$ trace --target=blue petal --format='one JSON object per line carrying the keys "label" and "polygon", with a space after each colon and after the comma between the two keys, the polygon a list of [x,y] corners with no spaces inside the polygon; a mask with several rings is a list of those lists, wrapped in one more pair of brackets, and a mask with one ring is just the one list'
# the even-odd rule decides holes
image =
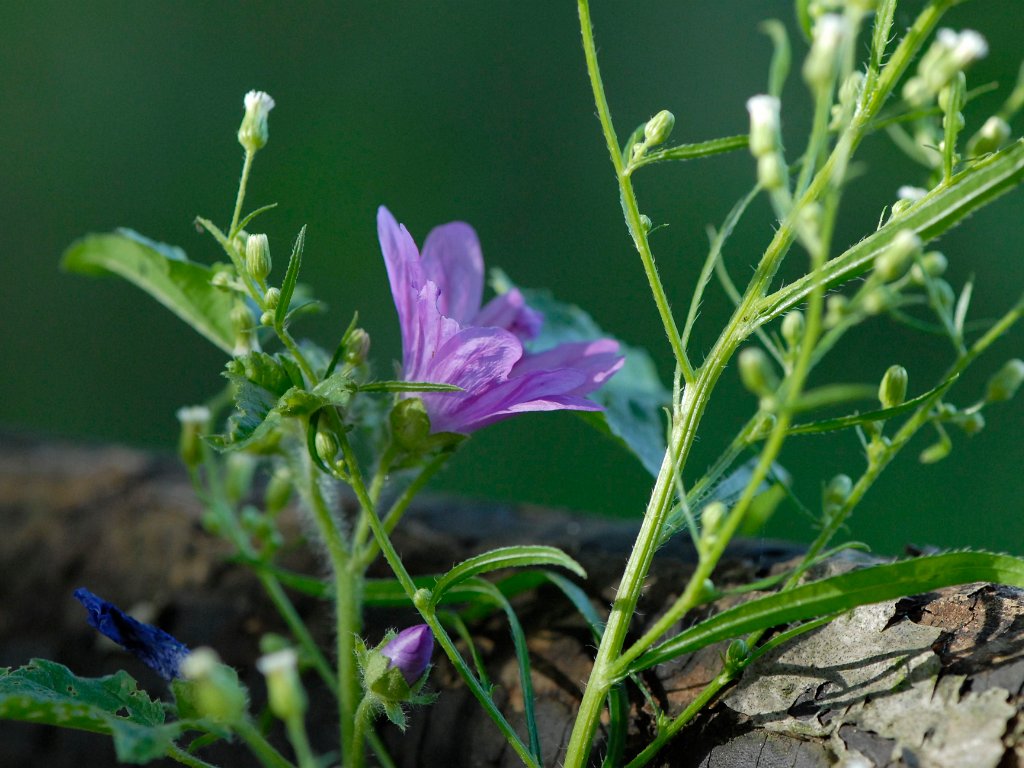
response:
{"label": "blue petal", "polygon": [[180,676],[179,666],[190,651],[185,645],[166,632],[154,626],[140,622],[126,614],[115,605],[98,597],[85,588],[75,589],[74,595],[88,611],[87,621],[89,625],[127,650],[168,681]]}

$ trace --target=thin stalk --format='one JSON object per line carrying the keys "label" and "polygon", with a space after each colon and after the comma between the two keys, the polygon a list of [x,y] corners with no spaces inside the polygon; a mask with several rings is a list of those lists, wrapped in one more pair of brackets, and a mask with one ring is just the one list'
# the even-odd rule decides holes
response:
{"label": "thin stalk", "polygon": [[367,739],[367,734],[372,724],[372,710],[369,698],[364,697],[355,713],[355,727],[353,736],[354,742],[352,753],[355,761],[352,768],[362,768],[364,761],[365,743]]}
{"label": "thin stalk", "polygon": [[397,766],[391,757],[382,741],[372,726],[367,730],[367,740],[377,759],[380,764],[381,768],[397,768]]}
{"label": "thin stalk", "polygon": [[286,718],[285,725],[289,740],[295,752],[299,768],[319,768],[318,762],[310,747],[304,719],[301,713]]}
{"label": "thin stalk", "polygon": [[346,435],[340,434],[339,441],[343,456],[350,470],[351,484],[382,553],[396,578],[433,633],[434,637],[471,691],[505,737],[509,744],[525,764],[531,768],[540,768],[536,760],[494,703],[488,692],[484,690],[461,655],[438,618],[430,602],[429,593],[420,594],[411,575],[406,568],[385,530],[373,504],[359,470],[357,459]]}
{"label": "thin stalk", "polygon": [[598,65],[589,8],[589,0],[578,0],[578,5],[585,57],[599,119],[615,171],[620,191],[621,202],[628,229],[641,259],[657,309],[674,355],[687,383],[693,382],[694,372],[687,356],[649,245],[646,231],[642,223],[630,175],[624,166],[618,141],[612,121]]}
{"label": "thin stalk", "polygon": [[237,234],[237,228],[241,217],[241,213],[247,187],[249,177],[255,153],[250,150],[246,150],[243,166],[234,209],[228,233],[229,240],[234,238]]}
{"label": "thin stalk", "polygon": [[264,736],[252,722],[246,719],[242,719],[238,722],[232,724],[233,729],[246,744],[260,763],[265,768],[295,768],[294,764],[288,760],[270,744]]}
{"label": "thin stalk", "polygon": [[171,759],[190,768],[217,768],[214,765],[197,757],[182,749],[176,745],[172,744],[168,748],[166,756]]}
{"label": "thin stalk", "polygon": [[257,573],[264,588],[274,605],[305,653],[311,660],[315,669],[329,689],[336,692],[338,688],[337,679],[328,662],[313,639],[311,634],[284,590],[279,580],[267,568],[257,568]]}

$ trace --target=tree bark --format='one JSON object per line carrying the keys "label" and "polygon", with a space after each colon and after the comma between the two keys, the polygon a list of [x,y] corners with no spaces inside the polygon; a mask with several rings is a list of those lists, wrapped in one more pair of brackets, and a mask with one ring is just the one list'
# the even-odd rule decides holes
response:
{"label": "tree bark", "polygon": [[[1024,765],[1024,601],[1019,590],[981,583],[857,610],[761,659],[650,764],[739,768],[782,766],[969,766],[1001,768]],[[254,669],[261,634],[286,631],[251,573],[226,561],[227,547],[204,531],[192,489],[175,460],[119,447],[76,445],[0,435],[0,574],[0,666],[18,666],[33,657],[50,657],[82,675],[108,674],[123,666],[155,696],[167,696],[165,683],[90,630],[71,591],[81,585],[161,626],[192,647],[208,645],[241,671],[257,708],[264,703],[263,683]],[[395,534],[395,543],[413,574],[438,573],[478,551],[514,543],[543,543],[563,548],[589,571],[584,587],[600,611],[606,609],[638,524],[521,505],[482,503],[433,496],[416,503]],[[544,587],[514,600],[528,637],[545,765],[558,765],[590,666],[593,643],[585,624],[559,592]],[[383,723],[379,728],[399,766],[514,766],[515,756],[442,658],[436,658],[430,685],[441,694],[436,704],[413,712],[405,735]],[[0,721],[0,763],[8,768],[114,766],[113,749],[101,736]],[[715,645],[643,675],[652,698],[671,715],[683,709],[717,672],[723,647]],[[472,627],[504,712],[522,733],[523,702],[507,625],[495,615]],[[681,535],[660,552],[637,614],[636,632],[652,622],[682,589],[692,568],[693,552]],[[800,554],[797,544],[761,540],[736,542],[715,575],[718,586],[737,585],[785,566]],[[309,675],[311,737],[320,754],[337,750],[334,708],[329,694]],[[655,724],[649,702],[632,689],[629,749],[634,753],[653,737]],[[330,648],[331,614],[327,603],[293,594],[297,607],[324,648]],[[416,623],[412,611],[370,611],[364,636],[375,643],[387,627]],[[299,545],[287,550],[288,567],[322,575],[326,565],[314,551]],[[240,745],[216,745],[202,755],[220,766],[249,765],[252,760]],[[295,509],[282,520],[290,541],[301,541],[304,525]],[[826,565],[833,570],[857,566],[850,557]]]}

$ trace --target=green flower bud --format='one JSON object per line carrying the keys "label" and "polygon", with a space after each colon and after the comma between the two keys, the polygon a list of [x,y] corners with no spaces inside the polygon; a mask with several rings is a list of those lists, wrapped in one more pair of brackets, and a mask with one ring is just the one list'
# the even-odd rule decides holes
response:
{"label": "green flower bud", "polygon": [[210,281],[211,285],[222,290],[229,290],[232,286],[232,276],[227,270],[220,270],[213,275]]}
{"label": "green flower bud", "polygon": [[244,99],[245,113],[238,131],[238,139],[240,143],[247,152],[254,153],[265,146],[269,138],[268,115],[275,105],[274,100],[265,92],[253,90],[247,93]]}
{"label": "green flower bud", "polygon": [[716,533],[722,522],[727,515],[728,509],[724,503],[720,501],[712,501],[703,508],[701,515],[702,537],[713,537]]}
{"label": "green flower bud", "polygon": [[738,364],[741,380],[746,388],[755,395],[762,396],[770,395],[777,389],[779,384],[777,376],[766,353],[758,347],[749,347],[740,352],[738,359]]}
{"label": "green flower bud", "polygon": [[333,461],[339,450],[339,444],[337,439],[334,434],[326,431],[318,431],[315,436],[314,441],[317,453],[324,462],[329,463]]}
{"label": "green flower bud", "polygon": [[757,161],[757,180],[765,189],[772,190],[780,189],[786,186],[788,182],[788,171],[778,153],[762,155]]}
{"label": "green flower bud", "polygon": [[216,653],[210,648],[199,648],[192,651],[182,662],[181,671],[186,680],[192,681],[194,705],[201,716],[209,718],[215,722],[228,723],[240,722],[245,716],[247,704],[247,691],[239,681],[235,670],[221,663]]}
{"label": "green flower bud", "polygon": [[725,656],[725,665],[727,670],[735,671],[740,665],[746,661],[750,654],[750,649],[745,640],[739,638],[733,640],[728,647]]}
{"label": "green flower bud", "polygon": [[985,425],[985,420],[983,415],[980,411],[976,411],[969,413],[961,413],[954,421],[968,436],[972,436],[982,431]]}
{"label": "green flower bud", "polygon": [[275,515],[287,505],[293,492],[293,478],[289,469],[283,466],[277,468],[272,474],[265,491],[264,504],[266,512],[271,515]]}
{"label": "green flower bud", "polygon": [[924,464],[930,464],[939,462],[948,456],[951,450],[952,446],[951,442],[947,438],[936,443],[924,449],[919,456],[919,461]]}
{"label": "green flower bud", "polygon": [[875,258],[875,271],[882,280],[891,281],[900,277],[905,271],[913,256],[921,248],[921,239],[911,230],[900,230],[889,245]]}
{"label": "green flower bud", "polygon": [[849,302],[846,296],[839,294],[832,294],[826,300],[826,315],[824,321],[827,327],[834,327],[840,323],[846,314]]}
{"label": "green flower bud", "polygon": [[247,271],[262,286],[272,269],[272,263],[268,238],[266,234],[253,234],[247,238],[245,252],[245,263]]}
{"label": "green flower bud", "polygon": [[910,275],[913,282],[917,285],[924,285],[926,282],[926,277],[937,277],[942,275],[946,271],[948,264],[946,257],[940,252],[936,251],[930,251],[922,256],[911,268]]}
{"label": "green flower bud", "polygon": [[646,124],[644,130],[646,146],[655,146],[664,143],[669,137],[674,127],[675,121],[674,115],[670,112],[666,110],[662,110],[649,120]]}
{"label": "green flower bud", "polygon": [[895,303],[896,299],[895,293],[884,285],[869,292],[863,299],[863,307],[865,312],[869,315],[878,315],[886,311]]}
{"label": "green flower bud", "polygon": [[176,414],[181,426],[179,441],[179,455],[186,466],[190,468],[197,466],[203,461],[203,449],[202,438],[208,429],[211,415],[209,409],[204,406],[181,407]]}
{"label": "green flower bud", "polygon": [[653,225],[651,220],[646,214],[640,214],[640,220],[641,226],[644,232],[649,233]]}
{"label": "green flower bud", "polygon": [[803,337],[805,326],[805,322],[803,314],[798,310],[793,310],[784,317],[781,327],[781,332],[783,337],[791,349],[796,349]]}
{"label": "green flower bud", "polygon": [[265,293],[264,298],[265,306],[269,309],[276,309],[280,300],[280,290],[275,287],[269,287]]}
{"label": "green flower bud", "polygon": [[1024,381],[1024,360],[1014,358],[1006,362],[988,381],[986,393],[986,402],[1002,402],[1012,399]]}
{"label": "green flower bud", "polygon": [[425,408],[421,399],[417,397],[401,399],[391,411],[389,418],[394,442],[405,451],[414,452],[421,450],[430,433],[430,420]]}
{"label": "green flower bud", "polygon": [[268,694],[268,704],[271,712],[282,721],[303,716],[307,706],[307,698],[297,671],[297,655],[293,649],[285,648],[259,658],[256,663],[257,669],[265,676]]}
{"label": "green flower bud", "polygon": [[823,495],[823,505],[826,510],[834,509],[842,506],[848,499],[852,490],[853,484],[851,478],[844,474],[840,474],[833,477],[826,486]]}
{"label": "green flower bud", "polygon": [[251,331],[255,326],[253,320],[253,315],[249,308],[242,302],[237,302],[231,310],[230,317],[234,329],[239,333]]}
{"label": "green flower bud", "polygon": [[268,310],[261,313],[260,318],[260,325],[265,327],[269,327],[273,326],[275,319],[275,313]]}
{"label": "green flower bud", "polygon": [[984,123],[982,127],[969,141],[967,145],[967,157],[973,158],[997,151],[1009,138],[1012,130],[1006,120],[998,116],[992,116]]}
{"label": "green flower bud", "polygon": [[370,348],[371,340],[369,334],[363,329],[357,327],[351,331],[346,341],[344,355],[345,362],[350,365],[355,366],[361,365],[366,362]]}
{"label": "green flower bud", "polygon": [[884,374],[879,387],[878,397],[882,407],[886,409],[897,407],[905,402],[908,383],[908,373],[904,367],[899,365],[892,365]]}

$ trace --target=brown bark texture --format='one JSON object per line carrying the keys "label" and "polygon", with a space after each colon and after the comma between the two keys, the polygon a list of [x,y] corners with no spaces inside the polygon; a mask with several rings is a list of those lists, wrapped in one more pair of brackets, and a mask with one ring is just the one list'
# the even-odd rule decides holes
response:
{"label": "brown bark texture", "polygon": [[[649,765],[713,768],[872,766],[1012,768],[1024,765],[1024,595],[1016,589],[977,583],[857,610],[761,658]],[[242,674],[257,709],[264,703],[264,688],[254,666],[261,634],[286,631],[253,575],[227,560],[228,549],[200,525],[200,509],[184,473],[172,459],[114,446],[86,446],[5,435],[0,439],[0,667],[22,665],[35,656],[54,659],[82,675],[101,675],[125,667],[154,696],[167,696],[165,683],[89,629],[71,591],[81,585],[173,633],[190,647],[211,646]],[[516,542],[559,546],[583,563],[590,577],[583,585],[600,611],[606,610],[638,523],[616,521],[521,505],[477,503],[434,496],[417,503],[396,532],[395,543],[413,574],[441,573],[466,556]],[[558,765],[590,666],[593,643],[585,623],[558,591],[542,587],[513,601],[528,636],[544,765]],[[519,762],[442,657],[437,657],[430,685],[441,695],[433,706],[413,711],[406,734],[382,722],[378,727],[399,766],[515,766]],[[0,764],[6,768],[102,768],[116,764],[106,737],[0,720]],[[642,676],[652,698],[671,715],[681,710],[718,671],[724,646],[712,646]],[[494,695],[513,724],[523,732],[523,700],[507,625],[496,615],[477,622],[471,627],[496,687]],[[635,630],[640,633],[678,595],[692,569],[693,553],[682,536],[660,551],[638,611]],[[739,542],[730,549],[714,578],[719,587],[740,584],[784,567],[800,554],[797,545],[763,540]],[[311,738],[319,754],[337,750],[335,712],[330,696],[309,674]],[[314,575],[326,572],[322,557],[303,543],[301,514],[292,509],[283,523],[291,542],[284,555],[288,566]],[[330,648],[332,618],[329,604],[294,594],[296,606],[324,648]],[[634,752],[651,739],[655,728],[650,705],[637,689],[631,692],[630,748]],[[363,636],[376,643],[386,628],[417,623],[414,612],[370,610]],[[223,767],[252,765],[252,757],[238,744],[216,744],[203,757]],[[832,572],[858,566],[856,557],[825,564]],[[275,730],[271,738],[287,755],[288,747]],[[704,616],[725,607],[725,602],[701,609]]]}

